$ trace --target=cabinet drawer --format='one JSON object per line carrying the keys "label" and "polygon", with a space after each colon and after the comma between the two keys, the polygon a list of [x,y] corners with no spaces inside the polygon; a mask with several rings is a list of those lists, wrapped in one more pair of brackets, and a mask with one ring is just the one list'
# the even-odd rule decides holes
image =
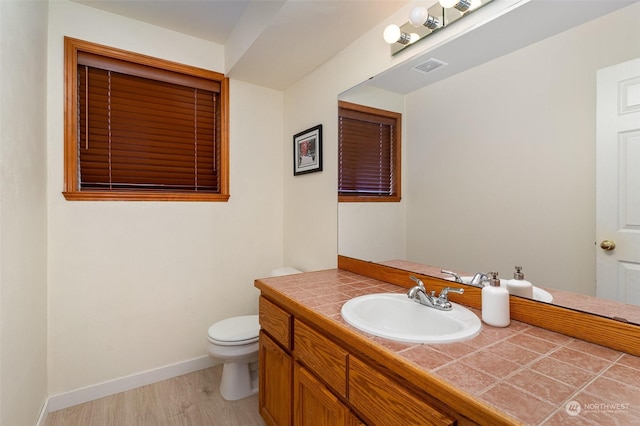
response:
{"label": "cabinet drawer", "polygon": [[368,425],[390,425],[394,424],[413,425],[434,425],[443,426],[456,424],[455,420],[437,410],[423,401],[417,398],[405,388],[355,357],[350,355],[349,362],[349,402],[356,412],[361,415]]}
{"label": "cabinet drawer", "polygon": [[346,397],[346,369],[348,352],[315,331],[302,322],[295,320],[294,331],[294,353],[297,359],[304,364],[333,390],[341,396]]}
{"label": "cabinet drawer", "polygon": [[292,316],[287,312],[263,297],[260,297],[259,302],[259,320],[261,329],[265,331],[276,341],[288,350],[291,350],[291,320]]}

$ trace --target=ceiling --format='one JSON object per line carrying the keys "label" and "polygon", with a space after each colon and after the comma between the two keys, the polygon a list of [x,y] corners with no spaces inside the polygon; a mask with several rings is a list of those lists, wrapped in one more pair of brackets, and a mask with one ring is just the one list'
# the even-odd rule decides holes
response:
{"label": "ceiling", "polygon": [[163,0],[151,1],[129,0],[71,0],[78,3],[220,44],[225,46],[225,74],[232,78],[280,90],[284,90],[346,47],[352,42],[406,5],[410,0],[192,0]]}

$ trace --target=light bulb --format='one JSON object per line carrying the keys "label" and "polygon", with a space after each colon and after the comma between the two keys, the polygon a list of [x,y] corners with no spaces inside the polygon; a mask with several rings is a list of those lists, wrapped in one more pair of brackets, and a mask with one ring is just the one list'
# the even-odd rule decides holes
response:
{"label": "light bulb", "polygon": [[423,25],[427,19],[428,15],[428,10],[424,7],[416,7],[411,10],[409,16],[409,23],[415,27],[418,27]]}
{"label": "light bulb", "polygon": [[392,44],[396,42],[400,39],[401,33],[399,26],[394,24],[391,24],[386,27],[383,33],[383,37],[385,41],[389,44]]}
{"label": "light bulb", "polygon": [[440,5],[444,8],[450,8],[455,6],[459,1],[460,0],[439,0]]}
{"label": "light bulb", "polygon": [[482,2],[481,0],[471,0],[471,4],[469,8],[469,10],[473,10],[481,6]]}
{"label": "light bulb", "polygon": [[409,44],[411,44],[419,40],[420,38],[419,34],[415,33],[410,33],[410,39]]}

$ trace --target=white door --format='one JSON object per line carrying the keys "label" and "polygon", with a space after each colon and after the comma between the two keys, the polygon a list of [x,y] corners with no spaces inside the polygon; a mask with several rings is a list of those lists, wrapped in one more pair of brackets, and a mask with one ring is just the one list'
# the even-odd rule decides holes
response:
{"label": "white door", "polygon": [[597,75],[596,210],[596,228],[597,296],[608,299],[640,305],[640,58],[600,70]]}

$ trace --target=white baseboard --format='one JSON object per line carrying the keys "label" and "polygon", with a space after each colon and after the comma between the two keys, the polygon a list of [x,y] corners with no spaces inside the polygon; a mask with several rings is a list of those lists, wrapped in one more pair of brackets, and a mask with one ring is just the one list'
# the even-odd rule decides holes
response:
{"label": "white baseboard", "polygon": [[46,423],[47,417],[49,410],[49,398],[47,398],[41,409],[38,419],[35,425],[36,426],[44,426]]}
{"label": "white baseboard", "polygon": [[210,356],[206,356],[142,372],[116,379],[68,392],[49,397],[43,408],[44,420],[40,424],[40,418],[36,426],[43,425],[46,418],[46,413],[55,411],[86,402],[132,389],[214,366],[216,363]]}

